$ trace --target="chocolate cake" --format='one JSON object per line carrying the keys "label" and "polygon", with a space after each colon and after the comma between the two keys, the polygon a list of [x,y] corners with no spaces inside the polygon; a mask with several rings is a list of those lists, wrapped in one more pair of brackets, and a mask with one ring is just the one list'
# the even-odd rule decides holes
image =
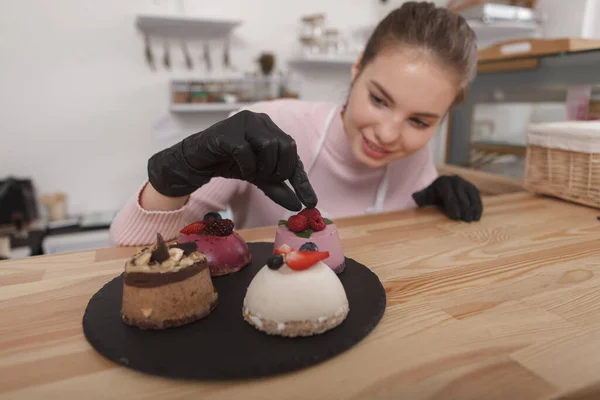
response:
{"label": "chocolate cake", "polygon": [[213,285],[206,256],[197,250],[195,243],[177,243],[168,247],[161,235],[157,233],[157,243],[150,248],[145,248],[126,262],[123,283],[123,294],[121,315],[124,323],[144,329],[163,329],[185,325],[209,315],[218,303],[218,295]]}

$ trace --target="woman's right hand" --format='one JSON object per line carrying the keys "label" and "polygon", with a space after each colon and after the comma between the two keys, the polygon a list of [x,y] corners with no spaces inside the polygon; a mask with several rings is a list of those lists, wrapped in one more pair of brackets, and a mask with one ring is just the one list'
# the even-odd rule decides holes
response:
{"label": "woman's right hand", "polygon": [[[242,111],[200,132],[192,135],[177,144],[154,155],[149,159],[148,166],[149,181],[158,192],[167,197],[185,197],[207,183],[214,177],[243,180],[252,183],[278,204],[291,211],[299,211],[303,205],[310,208],[315,207],[318,200],[298,155],[295,141],[285,133],[265,114]],[[293,192],[284,182],[289,181],[293,189]]]}

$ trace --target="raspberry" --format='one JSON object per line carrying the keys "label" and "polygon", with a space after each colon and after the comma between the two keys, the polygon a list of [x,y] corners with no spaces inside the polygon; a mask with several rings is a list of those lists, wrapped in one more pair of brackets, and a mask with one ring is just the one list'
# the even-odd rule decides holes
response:
{"label": "raspberry", "polygon": [[227,236],[232,233],[234,228],[234,224],[232,220],[228,219],[219,219],[213,221],[209,223],[205,229],[205,233],[209,235],[222,236]]}
{"label": "raspberry", "polygon": [[310,220],[310,219],[314,219],[318,217],[321,217],[321,214],[319,210],[315,208],[305,208],[298,214],[301,215],[302,215],[306,217]]}
{"label": "raspberry", "polygon": [[293,232],[301,232],[307,229],[309,225],[308,224],[308,220],[305,216],[301,215],[296,215],[289,217],[289,218],[287,222],[288,229],[292,231]]}
{"label": "raspberry", "polygon": [[326,224],[322,217],[319,216],[319,217],[311,219],[308,221],[310,228],[314,230],[315,231],[321,231],[325,229],[326,228]]}

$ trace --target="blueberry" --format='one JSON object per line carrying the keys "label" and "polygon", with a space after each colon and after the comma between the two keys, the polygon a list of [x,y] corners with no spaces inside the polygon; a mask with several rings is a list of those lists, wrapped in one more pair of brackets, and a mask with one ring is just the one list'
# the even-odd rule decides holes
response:
{"label": "blueberry", "polygon": [[300,247],[300,251],[318,251],[318,248],[316,244],[312,242],[306,242]]}
{"label": "blueberry", "polygon": [[281,254],[277,254],[272,256],[267,260],[267,266],[271,269],[276,270],[280,268],[283,265],[284,261],[283,257]]}
{"label": "blueberry", "polygon": [[222,218],[220,214],[216,212],[210,212],[206,214],[205,214],[203,219],[207,221],[212,221],[219,220]]}

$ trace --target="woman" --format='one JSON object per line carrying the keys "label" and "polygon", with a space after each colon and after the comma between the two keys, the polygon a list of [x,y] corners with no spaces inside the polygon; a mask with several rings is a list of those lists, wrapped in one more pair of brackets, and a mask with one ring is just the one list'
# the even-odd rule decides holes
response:
{"label": "woman", "polygon": [[371,212],[408,209],[416,206],[437,205],[453,220],[478,221],[483,210],[479,193],[474,186],[458,177],[438,176],[427,147],[439,124],[452,105],[461,100],[476,71],[475,35],[462,18],[442,8],[423,2],[407,2],[384,18],[375,29],[361,57],[352,69],[349,95],[344,105],[286,99],[255,104],[151,157],[148,163],[148,180],[116,217],[111,227],[111,238],[117,245],[139,245],[152,243],[158,231],[167,239],[175,238],[182,226],[203,218],[205,213],[231,208],[237,228],[271,225],[304,207],[316,207],[332,218]]}

